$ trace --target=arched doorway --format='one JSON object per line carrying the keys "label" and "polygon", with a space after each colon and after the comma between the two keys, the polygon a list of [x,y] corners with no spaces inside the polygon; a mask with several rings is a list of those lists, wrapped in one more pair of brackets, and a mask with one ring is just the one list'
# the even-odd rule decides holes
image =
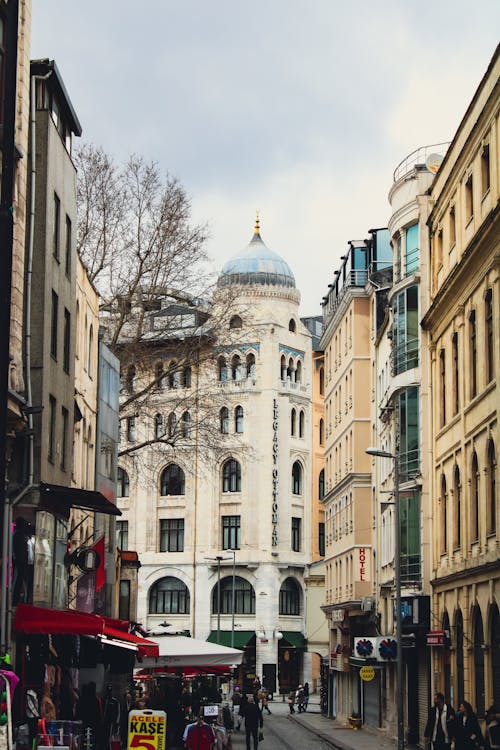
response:
{"label": "arched doorway", "polygon": [[490,631],[491,675],[492,673],[492,703],[498,707],[500,704],[500,618],[498,605],[494,603],[491,608]]}
{"label": "arched doorway", "polygon": [[480,608],[477,604],[474,608],[472,620],[473,624],[474,643],[473,647],[474,659],[474,675],[475,697],[475,706],[478,717],[484,716],[485,708],[485,684],[484,661],[484,636],[483,621]]}
{"label": "arched doorway", "polygon": [[449,636],[450,632],[450,622],[448,613],[445,611],[443,615],[442,628],[445,634],[445,643],[442,656],[443,660],[444,690],[444,694],[448,699],[451,694],[451,661],[450,640]]}

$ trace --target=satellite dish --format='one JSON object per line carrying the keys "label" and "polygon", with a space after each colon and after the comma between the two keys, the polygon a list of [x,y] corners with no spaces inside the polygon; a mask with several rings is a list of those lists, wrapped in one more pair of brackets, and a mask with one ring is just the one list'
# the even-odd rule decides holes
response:
{"label": "satellite dish", "polygon": [[436,174],[443,160],[443,155],[435,153],[431,153],[427,158],[425,163],[427,170],[433,174]]}

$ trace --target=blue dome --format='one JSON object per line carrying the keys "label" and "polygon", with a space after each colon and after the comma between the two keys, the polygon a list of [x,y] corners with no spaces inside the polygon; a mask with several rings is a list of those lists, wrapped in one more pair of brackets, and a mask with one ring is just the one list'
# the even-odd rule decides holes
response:
{"label": "blue dome", "polygon": [[264,243],[260,235],[259,224],[257,220],[254,234],[249,245],[228,261],[224,265],[218,280],[218,286],[231,285],[235,284],[242,285],[256,284],[289,287],[295,288],[295,281],[293,273],[287,263],[277,254],[268,248]]}

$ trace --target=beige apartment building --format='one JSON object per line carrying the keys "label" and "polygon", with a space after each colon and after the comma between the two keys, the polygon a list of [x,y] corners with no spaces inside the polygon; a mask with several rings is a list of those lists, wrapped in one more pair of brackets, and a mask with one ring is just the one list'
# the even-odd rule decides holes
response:
{"label": "beige apartment building", "polygon": [[[375,634],[372,612],[374,580],[373,536],[374,532],[370,461],[365,452],[371,441],[371,287],[369,283],[369,241],[351,242],[328,293],[323,300],[324,316],[324,331],[321,343],[325,356],[325,496],[326,552],[325,556],[326,578],[325,602],[323,607],[330,630],[330,666],[328,680],[328,714],[344,720],[354,712],[360,712],[362,699],[359,672],[352,649],[353,638]],[[364,703],[368,713],[380,714],[378,677],[363,690]]]}
{"label": "beige apartment building", "polygon": [[464,116],[432,186],[431,199],[433,206],[429,219],[431,238],[431,300],[422,324],[429,336],[431,351],[433,459],[433,538],[432,605],[435,627],[442,634],[432,652],[433,687],[443,690],[456,706],[463,698],[471,702],[481,718],[489,704],[500,704],[500,592],[498,467],[499,441],[498,424],[500,357],[500,231],[499,210],[500,56],[498,48]]}

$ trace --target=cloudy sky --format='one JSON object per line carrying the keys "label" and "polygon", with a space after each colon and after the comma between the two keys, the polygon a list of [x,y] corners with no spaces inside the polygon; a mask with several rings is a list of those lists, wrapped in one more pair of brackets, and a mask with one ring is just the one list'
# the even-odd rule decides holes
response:
{"label": "cloudy sky", "polygon": [[260,210],[263,240],[290,263],[302,294],[302,314],[319,314],[321,298],[348,240],[364,237],[368,228],[386,226],[390,211],[387,198],[395,166],[416,147],[450,141],[496,47],[500,25],[499,0],[419,0],[357,0],[353,2],[334,0],[138,0],[33,0],[32,57],[55,58],[82,125],[84,139],[102,146],[120,160],[135,152],[157,161],[161,168],[179,177],[191,197],[195,221],[210,223],[209,252],[216,268],[250,241],[256,208]]}

